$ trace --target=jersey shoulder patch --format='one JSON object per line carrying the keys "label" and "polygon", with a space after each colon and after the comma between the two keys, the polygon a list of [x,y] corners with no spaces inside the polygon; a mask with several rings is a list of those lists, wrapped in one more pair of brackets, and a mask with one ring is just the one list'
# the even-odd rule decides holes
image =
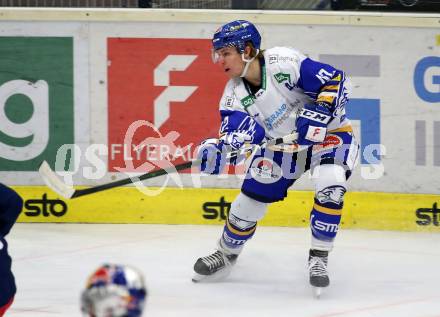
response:
{"label": "jersey shoulder patch", "polygon": [[239,85],[239,81],[235,79],[230,79],[227,83],[224,90],[220,103],[219,110],[236,110],[240,109],[240,101],[237,96],[236,93],[236,89]]}

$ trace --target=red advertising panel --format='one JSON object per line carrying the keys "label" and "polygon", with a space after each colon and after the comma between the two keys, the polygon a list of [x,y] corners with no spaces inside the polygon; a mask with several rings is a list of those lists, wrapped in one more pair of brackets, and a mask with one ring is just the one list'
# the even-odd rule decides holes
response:
{"label": "red advertising panel", "polygon": [[109,171],[116,171],[123,167],[127,170],[148,171],[156,167],[167,167],[159,162],[168,161],[174,164],[191,159],[198,144],[207,137],[217,137],[220,120],[218,106],[227,78],[211,59],[211,42],[207,39],[112,38],[108,38],[108,123]]}

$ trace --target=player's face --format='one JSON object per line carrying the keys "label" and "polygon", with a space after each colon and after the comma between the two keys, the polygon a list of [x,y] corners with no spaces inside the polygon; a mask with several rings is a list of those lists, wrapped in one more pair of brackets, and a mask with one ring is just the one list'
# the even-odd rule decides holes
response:
{"label": "player's face", "polygon": [[244,63],[242,60],[241,55],[235,47],[225,47],[215,51],[215,62],[218,63],[223,70],[230,78],[239,77],[243,71]]}

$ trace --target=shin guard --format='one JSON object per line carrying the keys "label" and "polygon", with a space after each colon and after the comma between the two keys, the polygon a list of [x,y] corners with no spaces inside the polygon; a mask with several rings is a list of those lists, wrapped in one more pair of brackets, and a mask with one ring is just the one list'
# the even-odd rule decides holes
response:
{"label": "shin guard", "polygon": [[313,208],[310,217],[310,223],[312,234],[312,249],[327,251],[332,251],[333,243],[339,229],[343,205],[343,200],[346,189],[345,171],[342,167],[335,165],[323,165],[316,169],[313,174],[315,177],[315,195]]}
{"label": "shin guard", "polygon": [[219,242],[221,248],[225,251],[230,254],[234,254],[238,255],[241,251],[246,241],[250,239],[253,235],[255,233],[257,222],[249,221],[244,220],[237,217],[230,213],[230,214],[226,221],[222,236]]}
{"label": "shin guard", "polygon": [[330,203],[323,203],[315,198],[315,202],[313,208],[311,212],[310,220],[310,224],[312,233],[312,248],[320,250],[330,251],[332,249],[333,241],[338,231],[341,218],[343,203],[338,204]]}

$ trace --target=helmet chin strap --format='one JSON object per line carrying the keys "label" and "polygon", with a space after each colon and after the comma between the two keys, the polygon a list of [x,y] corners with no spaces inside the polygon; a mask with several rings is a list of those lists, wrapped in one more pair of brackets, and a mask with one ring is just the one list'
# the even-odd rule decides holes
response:
{"label": "helmet chin strap", "polygon": [[244,57],[244,53],[241,54],[242,61],[244,61],[246,63],[244,68],[240,76],[241,77],[245,77],[249,68],[251,62],[258,56],[259,50],[257,48],[255,56],[249,59],[247,59]]}

